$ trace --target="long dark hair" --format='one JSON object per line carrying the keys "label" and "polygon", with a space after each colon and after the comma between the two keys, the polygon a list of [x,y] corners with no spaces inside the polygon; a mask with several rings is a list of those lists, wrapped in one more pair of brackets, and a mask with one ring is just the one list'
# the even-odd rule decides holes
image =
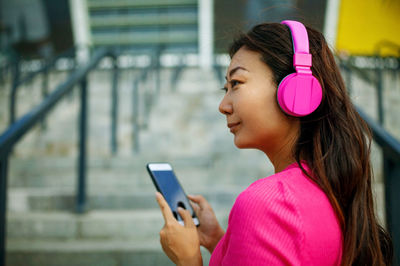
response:
{"label": "long dark hair", "polygon": [[[315,112],[308,116],[300,118],[300,132],[293,152],[293,156],[301,167],[300,161],[305,160],[313,173],[308,173],[302,168],[303,172],[318,185],[325,192],[333,207],[339,220],[343,234],[343,246],[342,265],[392,265],[393,253],[392,243],[388,233],[380,226],[375,215],[371,184],[373,175],[370,160],[371,132],[366,124],[356,111],[350,99],[334,57],[321,33],[307,26],[309,40],[310,52],[312,56],[312,71],[321,84],[323,92],[323,98],[321,104]],[[277,85],[287,75],[294,72],[293,63],[293,48],[291,35],[288,26],[276,23],[266,23],[255,26],[246,34],[241,34],[232,45],[230,49],[231,58],[242,47],[259,53],[262,61],[269,66],[274,75],[274,81]]]}

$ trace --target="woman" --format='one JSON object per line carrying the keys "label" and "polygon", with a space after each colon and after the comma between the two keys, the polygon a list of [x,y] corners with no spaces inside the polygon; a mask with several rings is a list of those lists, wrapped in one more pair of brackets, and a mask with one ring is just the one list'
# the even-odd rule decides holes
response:
{"label": "woman", "polygon": [[[259,24],[235,41],[230,50],[231,62],[228,68],[225,89],[226,93],[219,107],[220,112],[226,116],[228,126],[234,135],[235,145],[239,148],[254,148],[263,151],[274,165],[275,174],[255,182],[239,195],[231,211],[226,232],[220,227],[210,206],[202,196],[189,196],[201,224],[196,229],[188,211],[182,209],[178,210],[185,222],[184,228],[177,223],[161,194],[156,195],[166,223],[160,234],[161,244],[167,255],[178,265],[202,265],[200,244],[212,252],[210,265],[392,265],[392,246],[389,236],[378,223],[374,212],[371,188],[372,171],[370,161],[370,150],[371,136],[367,126],[356,112],[350,100],[334,58],[322,34],[293,20],[280,23]],[[298,76],[289,86],[285,77],[293,73]]]}

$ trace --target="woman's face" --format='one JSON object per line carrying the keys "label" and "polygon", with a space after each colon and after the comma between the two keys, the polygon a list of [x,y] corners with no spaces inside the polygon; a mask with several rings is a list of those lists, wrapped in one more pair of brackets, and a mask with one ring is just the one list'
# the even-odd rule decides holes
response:
{"label": "woman's face", "polygon": [[276,153],[280,153],[289,144],[295,141],[299,127],[299,123],[298,119],[287,116],[281,111],[276,99],[276,92],[277,86],[274,82],[272,72],[268,66],[262,62],[260,54],[242,47],[233,57],[227,71],[226,82],[225,87],[226,93],[219,107],[220,112],[226,116],[227,122],[227,126],[234,135],[234,143],[239,148],[255,148],[263,151],[272,159]]}

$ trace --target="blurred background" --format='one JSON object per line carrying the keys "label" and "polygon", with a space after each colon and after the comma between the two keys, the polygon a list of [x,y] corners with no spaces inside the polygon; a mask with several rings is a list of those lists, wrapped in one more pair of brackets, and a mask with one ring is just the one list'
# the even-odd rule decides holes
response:
{"label": "blurred background", "polygon": [[[155,189],[145,169],[146,162],[170,161],[187,194],[203,194],[213,206],[222,225],[226,228],[228,215],[236,196],[255,180],[273,174],[273,168],[265,155],[257,151],[236,149],[223,116],[218,113],[218,105],[223,96],[222,87],[229,60],[227,48],[235,36],[260,22],[279,22],[285,19],[299,20],[323,32],[333,50],[354,103],[374,133],[372,155],[375,177],[373,184],[377,213],[382,224],[391,232],[395,246],[396,257],[400,258],[400,84],[400,0],[173,0],[0,0],[0,265],[172,265],[160,247],[158,233],[164,222],[154,197]],[[202,249],[204,265],[208,265],[209,253]]]}

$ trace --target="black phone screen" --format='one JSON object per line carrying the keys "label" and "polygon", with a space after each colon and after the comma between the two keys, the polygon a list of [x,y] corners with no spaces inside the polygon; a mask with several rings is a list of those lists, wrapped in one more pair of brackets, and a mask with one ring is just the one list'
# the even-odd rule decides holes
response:
{"label": "black phone screen", "polygon": [[147,168],[157,188],[161,193],[164,197],[171,209],[175,217],[178,221],[182,221],[182,218],[178,215],[177,208],[181,207],[190,211],[194,220],[195,224],[198,225],[198,221],[187,197],[177,179],[171,167],[171,170],[167,169],[159,170],[154,170],[158,167],[152,167],[152,164],[149,164]]}

